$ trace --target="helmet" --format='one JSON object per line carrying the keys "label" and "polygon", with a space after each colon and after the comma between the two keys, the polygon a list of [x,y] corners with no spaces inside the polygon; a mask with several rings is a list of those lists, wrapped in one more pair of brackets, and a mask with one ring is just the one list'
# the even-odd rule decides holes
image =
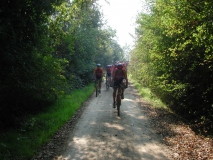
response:
{"label": "helmet", "polygon": [[123,64],[121,63],[120,62],[117,66],[118,69],[122,69],[123,68]]}
{"label": "helmet", "polygon": [[111,65],[107,65],[107,68],[111,68],[112,66]]}
{"label": "helmet", "polygon": [[101,67],[101,64],[97,64],[97,67]]}

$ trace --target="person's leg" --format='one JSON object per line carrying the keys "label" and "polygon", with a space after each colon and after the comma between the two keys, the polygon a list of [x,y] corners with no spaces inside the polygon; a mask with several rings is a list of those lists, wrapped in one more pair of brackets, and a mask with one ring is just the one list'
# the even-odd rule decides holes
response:
{"label": "person's leg", "polygon": [[121,99],[124,99],[124,90],[126,89],[122,88]]}
{"label": "person's leg", "polygon": [[110,79],[111,81],[110,86],[113,87],[114,83],[114,82],[112,75]]}
{"label": "person's leg", "polygon": [[115,81],[114,79],[113,90],[113,108],[115,108],[115,102],[117,89],[118,81]]}
{"label": "person's leg", "polygon": [[104,83],[107,83],[108,78],[108,74],[106,74],[106,82]]}
{"label": "person's leg", "polygon": [[[124,99],[124,92],[125,88],[122,88],[121,91],[121,99]],[[119,83],[123,86],[125,86],[124,82],[123,81],[123,80]]]}
{"label": "person's leg", "polygon": [[99,80],[99,84],[100,92],[101,93],[102,80],[102,76]]}
{"label": "person's leg", "polygon": [[106,85],[107,81],[108,76],[106,72],[106,79],[105,83]]}
{"label": "person's leg", "polygon": [[96,89],[96,84],[98,79],[99,78],[95,77],[94,84],[94,85]]}
{"label": "person's leg", "polygon": [[111,73],[109,76],[109,83],[111,86]]}
{"label": "person's leg", "polygon": [[101,79],[100,81],[99,79],[99,87],[101,90],[102,83]]}
{"label": "person's leg", "polygon": [[117,89],[116,87],[113,87],[113,108],[115,108],[115,101]]}

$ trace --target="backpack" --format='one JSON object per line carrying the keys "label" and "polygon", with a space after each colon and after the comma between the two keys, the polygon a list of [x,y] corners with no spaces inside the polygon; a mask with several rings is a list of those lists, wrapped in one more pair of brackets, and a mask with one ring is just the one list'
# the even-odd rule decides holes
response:
{"label": "backpack", "polygon": [[115,70],[114,77],[116,80],[120,80],[124,78],[125,76],[125,72],[122,68],[122,70],[117,70],[119,69]]}
{"label": "backpack", "polygon": [[97,69],[96,68],[95,73],[97,77],[101,77],[103,73],[102,69]]}

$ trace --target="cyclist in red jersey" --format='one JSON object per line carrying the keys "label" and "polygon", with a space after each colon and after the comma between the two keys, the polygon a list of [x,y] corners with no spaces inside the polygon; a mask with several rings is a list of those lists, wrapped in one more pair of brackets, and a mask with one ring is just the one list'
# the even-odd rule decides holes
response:
{"label": "cyclist in red jersey", "polygon": [[97,66],[94,70],[93,75],[96,80],[100,80],[99,86],[100,90],[100,94],[101,93],[101,89],[103,74],[103,69],[101,68],[101,64],[97,64]]}
{"label": "cyclist in red jersey", "polygon": [[[123,66],[120,62],[117,66],[118,67],[114,70],[113,75],[114,84],[113,87],[113,108],[115,108],[115,101],[117,89],[117,86],[123,83],[123,79],[126,79],[126,84],[122,84],[126,86],[124,87],[127,88],[128,81],[126,72],[123,68]],[[124,99],[124,90],[126,89],[122,88],[121,100],[122,99]]]}

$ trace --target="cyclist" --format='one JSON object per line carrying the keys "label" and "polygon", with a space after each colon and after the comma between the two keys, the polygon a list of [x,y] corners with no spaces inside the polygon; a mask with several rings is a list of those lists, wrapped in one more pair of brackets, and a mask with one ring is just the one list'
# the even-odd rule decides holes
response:
{"label": "cyclist", "polygon": [[[117,89],[117,86],[121,84],[126,86],[124,87],[126,88],[122,88],[121,99],[124,99],[124,89],[127,88],[128,81],[127,77],[127,73],[126,72],[123,68],[123,64],[119,63],[118,65],[117,63],[117,69],[114,70],[113,75],[114,84],[113,89],[113,108],[115,108],[115,101]],[[123,79],[126,79],[126,84],[123,84]]]}
{"label": "cyclist", "polygon": [[108,78],[110,80],[109,83],[110,85],[111,83],[111,75],[112,69],[112,65],[107,65],[106,70],[106,82]]}
{"label": "cyclist", "polygon": [[94,69],[93,76],[95,79],[95,80],[99,80],[100,81],[99,85],[100,91],[101,94],[101,88],[103,75],[103,71],[101,65],[102,64],[97,64],[97,67]]}

